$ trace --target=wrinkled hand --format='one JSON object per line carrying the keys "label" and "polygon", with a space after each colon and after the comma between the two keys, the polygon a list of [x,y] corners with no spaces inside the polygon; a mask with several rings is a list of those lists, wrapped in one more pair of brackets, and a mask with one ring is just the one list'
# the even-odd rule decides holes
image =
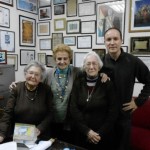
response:
{"label": "wrinkled hand", "polygon": [[37,127],[36,129],[36,133],[38,137],[39,136],[41,132],[40,131]]}
{"label": "wrinkled hand", "polygon": [[89,142],[93,143],[94,144],[98,144],[98,143],[101,139],[100,135],[92,130],[91,129],[88,133],[88,136],[87,134]]}
{"label": "wrinkled hand", "polygon": [[106,75],[108,74],[102,73],[99,75],[103,78],[101,78],[101,82],[104,83],[108,80],[110,80],[110,78]]}
{"label": "wrinkled hand", "polygon": [[3,142],[4,138],[5,137],[0,136],[0,143]]}
{"label": "wrinkled hand", "polygon": [[9,86],[10,91],[14,88],[12,87],[16,87],[16,82],[12,82]]}
{"label": "wrinkled hand", "polygon": [[126,111],[131,110],[131,112],[135,111],[137,108],[137,104],[136,106],[135,102],[133,97],[129,103],[124,103],[123,105],[123,109],[122,110]]}

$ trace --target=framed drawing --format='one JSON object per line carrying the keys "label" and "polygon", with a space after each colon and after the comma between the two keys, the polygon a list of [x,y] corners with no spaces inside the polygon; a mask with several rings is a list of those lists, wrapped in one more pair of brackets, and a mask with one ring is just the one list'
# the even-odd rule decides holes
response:
{"label": "framed drawing", "polygon": [[92,20],[94,21],[82,21],[81,24],[81,33],[84,34],[94,34],[96,31],[96,21]]}
{"label": "framed drawing", "polygon": [[57,31],[62,31],[66,29],[66,19],[64,18],[60,18],[62,19],[54,19],[54,30]]}
{"label": "framed drawing", "polygon": [[67,0],[67,17],[72,17],[77,16],[77,0]]}
{"label": "framed drawing", "polygon": [[131,51],[132,54],[140,54],[138,55],[150,54],[150,37],[131,37],[130,41]]}
{"label": "framed drawing", "polygon": [[51,50],[51,39],[49,38],[45,39],[40,39],[39,44],[40,44],[39,48],[40,46],[40,50]]}
{"label": "framed drawing", "polygon": [[55,67],[56,65],[55,61],[52,55],[46,55],[46,66],[49,67]]}
{"label": "framed drawing", "polygon": [[148,0],[134,0],[130,1],[130,11],[129,26],[129,32],[150,32],[150,1]]}
{"label": "framed drawing", "polygon": [[38,36],[49,36],[50,34],[50,22],[40,22],[38,23],[37,24],[38,32]]}
{"label": "framed drawing", "polygon": [[79,19],[77,20],[68,20],[67,22],[67,26],[66,33],[69,34],[80,33],[80,21],[82,20]]}
{"label": "framed drawing", "polygon": [[66,3],[67,0],[53,0],[53,4],[55,5],[59,4]]}
{"label": "framed drawing", "polygon": [[12,31],[0,30],[0,49],[4,50],[2,49],[7,50],[7,52],[15,52],[15,32]]}
{"label": "framed drawing", "polygon": [[150,56],[137,56],[138,58],[142,60],[149,69],[150,71]]}
{"label": "framed drawing", "polygon": [[74,52],[73,56],[74,54],[74,62],[73,63],[75,67],[81,67],[83,63],[83,60],[85,56],[88,52]]}
{"label": "framed drawing", "polygon": [[122,48],[124,52],[128,53],[128,46],[121,46],[121,48]]}
{"label": "framed drawing", "polygon": [[[97,23],[96,27],[97,31],[96,38],[96,44],[104,44],[104,35],[105,31],[111,27],[113,27],[117,28],[122,32],[122,36],[123,42],[124,44],[124,35],[125,13],[126,3],[125,5],[125,0],[121,0],[119,1],[115,1],[103,3],[98,3],[97,6]],[[117,6],[120,9],[116,9]]]}
{"label": "framed drawing", "polygon": [[33,1],[29,0],[16,0],[16,6],[18,10],[26,11],[27,12],[37,14],[38,2],[38,0],[31,0]]}
{"label": "framed drawing", "polygon": [[50,6],[51,5],[51,1],[53,0],[38,0],[38,4],[39,8],[42,7]]}
{"label": "framed drawing", "polygon": [[9,28],[10,26],[10,10],[6,8],[0,6],[0,27],[5,27]]}
{"label": "framed drawing", "polygon": [[63,33],[52,33],[52,49],[56,48],[54,47],[57,46],[58,44],[62,44],[63,42]]}
{"label": "framed drawing", "polygon": [[65,13],[65,5],[55,5],[54,8],[54,15],[61,15]]}
{"label": "framed drawing", "polygon": [[30,61],[35,60],[35,50],[21,49],[20,50],[20,65],[27,65]]}
{"label": "framed drawing", "polygon": [[46,64],[46,53],[37,53],[38,57],[38,61],[44,64]]}
{"label": "framed drawing", "polygon": [[32,18],[27,17],[19,15],[19,27],[20,39],[19,37],[20,41],[20,46],[28,46],[35,47],[36,43],[36,36],[35,38],[36,34],[36,20]]}
{"label": "framed drawing", "polygon": [[15,67],[15,71],[18,71],[18,54],[7,54],[7,64],[13,64]]}
{"label": "framed drawing", "polygon": [[96,9],[95,11],[96,3],[97,2],[88,2],[86,3],[78,3],[78,7],[79,17],[84,16],[91,16],[96,14]]}
{"label": "framed drawing", "polygon": [[90,35],[86,35],[88,36],[77,36],[77,48],[82,49],[88,49],[92,48],[92,36]]}
{"label": "framed drawing", "polygon": [[69,46],[75,46],[76,44],[76,37],[74,36],[64,36],[63,39],[64,44],[65,44]]}
{"label": "framed drawing", "polygon": [[13,0],[0,0],[0,3],[3,4],[11,6],[13,6]]}
{"label": "framed drawing", "polygon": [[40,21],[45,20],[51,19],[52,18],[51,15],[52,17],[51,6],[49,6],[45,7],[39,8],[39,15],[38,13],[39,19]]}
{"label": "framed drawing", "polygon": [[0,50],[0,64],[7,64],[7,51],[5,50]]}
{"label": "framed drawing", "polygon": [[101,59],[103,59],[105,57],[106,53],[106,49],[91,49],[94,51],[98,54]]}

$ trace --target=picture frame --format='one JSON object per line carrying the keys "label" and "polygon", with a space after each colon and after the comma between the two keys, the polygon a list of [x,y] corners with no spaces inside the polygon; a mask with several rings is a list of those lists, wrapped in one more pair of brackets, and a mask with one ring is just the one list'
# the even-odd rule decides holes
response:
{"label": "picture frame", "polygon": [[53,5],[62,4],[62,3],[66,3],[67,0],[53,0]]}
{"label": "picture frame", "polygon": [[59,19],[61,18],[57,19],[54,19],[54,31],[61,31],[66,30],[66,19],[64,18]]}
{"label": "picture frame", "polygon": [[27,65],[30,61],[35,60],[35,50],[24,49],[20,49],[20,65]]}
{"label": "picture frame", "polygon": [[47,20],[53,19],[52,18],[52,11],[51,6],[46,6],[48,7],[43,7],[39,8],[39,11],[38,16],[40,21]]}
{"label": "picture frame", "polygon": [[66,8],[67,6],[66,10],[67,12],[66,13],[67,17],[73,17],[77,16],[77,0],[67,0],[67,4]]}
{"label": "picture frame", "polygon": [[74,57],[73,61],[74,59],[73,63],[75,67],[81,67],[83,63],[83,60],[85,56],[88,52],[75,52],[73,53]]}
{"label": "picture frame", "polygon": [[38,36],[49,36],[50,34],[50,22],[39,22],[37,23],[38,31]]}
{"label": "picture frame", "polygon": [[94,34],[96,31],[96,21],[94,20],[92,21],[81,21],[81,34]]}
{"label": "picture frame", "polygon": [[46,53],[37,53],[38,57],[38,61],[44,64],[45,66],[46,62]]}
{"label": "picture frame", "polygon": [[35,47],[36,43],[36,36],[35,38],[36,34],[36,21],[35,19],[20,15],[19,16],[19,33],[20,39],[19,37],[20,41],[19,42],[20,46],[26,46]]}
{"label": "picture frame", "polygon": [[65,14],[65,5],[54,5],[54,15],[61,15]]}
{"label": "picture frame", "polygon": [[7,54],[7,64],[13,64],[15,67],[15,71],[18,71],[18,54]]}
{"label": "picture frame", "polygon": [[138,58],[142,60],[142,61],[149,69],[150,71],[150,56],[137,56]]}
{"label": "picture frame", "polygon": [[10,28],[10,10],[8,8],[2,7],[0,5],[0,27],[3,27]]}
{"label": "picture frame", "polygon": [[84,36],[77,36],[77,48],[80,49],[91,49],[92,47],[92,36],[91,35],[88,35]]}
{"label": "picture frame", "polygon": [[121,48],[122,48],[124,52],[128,53],[128,46],[121,46]]}
{"label": "picture frame", "polygon": [[2,51],[3,49],[8,51],[6,52],[15,52],[15,32],[11,31],[4,30],[0,30],[0,48]]}
{"label": "picture frame", "polygon": [[38,10],[38,0],[31,1],[29,0],[16,0],[16,7],[18,10],[25,11],[30,13],[37,14]]}
{"label": "picture frame", "polygon": [[1,0],[0,3],[3,4],[10,6],[13,6],[13,0]]}
{"label": "picture frame", "polygon": [[75,20],[67,20],[66,33],[69,34],[75,34],[80,33],[80,24],[81,20],[79,19]]}
{"label": "picture frame", "polygon": [[106,49],[92,49],[92,51],[96,52],[99,56],[102,60],[105,56],[106,54]]}
{"label": "picture frame", "polygon": [[146,54],[144,55],[150,54],[150,37],[131,37],[130,42],[131,49],[130,47],[130,49],[132,54],[142,55]]}
{"label": "picture frame", "polygon": [[129,19],[130,17],[129,22],[129,32],[150,32],[150,9],[149,11],[150,5],[150,1],[146,0],[133,0],[131,1],[130,2],[130,14]]}
{"label": "picture frame", "polygon": [[48,67],[52,67],[53,69],[56,65],[55,60],[54,61],[53,55],[46,55],[46,66]]}
{"label": "picture frame", "polygon": [[[125,17],[126,5],[126,1],[124,0],[108,2],[101,3],[97,3],[97,16],[96,30],[97,28],[96,35],[96,44],[99,45],[104,44],[104,35],[105,31],[111,27],[113,27],[117,28],[121,31],[122,35],[122,43],[124,43],[124,31]],[[120,8],[119,11],[116,11],[114,7],[118,7]]]}
{"label": "picture frame", "polygon": [[40,39],[39,44],[40,44],[39,48],[40,46],[40,50],[51,50],[52,46],[51,45],[51,38],[46,38],[44,39]]}
{"label": "picture frame", "polygon": [[80,3],[78,3],[78,12],[79,14],[78,13],[79,17],[84,16],[91,16],[96,14],[96,2],[92,1],[94,2]]}
{"label": "picture frame", "polygon": [[63,43],[69,46],[75,46],[76,44],[76,36],[64,36],[63,39]]}
{"label": "picture frame", "polygon": [[0,64],[7,64],[7,50],[0,50]]}
{"label": "picture frame", "polygon": [[38,0],[38,4],[39,8],[42,7],[50,6],[52,1],[53,0],[45,0],[47,1],[43,0]]}
{"label": "picture frame", "polygon": [[54,47],[57,46],[58,44],[62,44],[63,42],[63,33],[52,33],[52,49],[56,48]]}

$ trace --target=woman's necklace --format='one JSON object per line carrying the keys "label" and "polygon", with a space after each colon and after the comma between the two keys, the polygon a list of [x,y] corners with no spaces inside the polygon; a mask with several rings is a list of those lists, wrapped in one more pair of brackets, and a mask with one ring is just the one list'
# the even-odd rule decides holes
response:
{"label": "woman's necklace", "polygon": [[94,89],[94,88],[93,86],[91,90],[89,87],[88,92],[88,96],[86,101],[89,102],[90,98],[91,99]]}

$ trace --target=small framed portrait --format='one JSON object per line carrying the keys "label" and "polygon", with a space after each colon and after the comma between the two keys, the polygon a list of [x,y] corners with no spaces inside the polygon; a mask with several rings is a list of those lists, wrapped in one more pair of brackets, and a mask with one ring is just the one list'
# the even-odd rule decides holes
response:
{"label": "small framed portrait", "polygon": [[47,6],[49,7],[45,7],[39,8],[39,18],[40,22],[42,20],[47,20],[51,19],[52,14],[51,10],[51,6]]}
{"label": "small framed portrait", "polygon": [[5,50],[0,50],[0,64],[7,64],[7,51]]}
{"label": "small framed portrait", "polygon": [[91,49],[94,51],[98,54],[101,59],[103,59],[105,57],[106,51],[105,49]]}

